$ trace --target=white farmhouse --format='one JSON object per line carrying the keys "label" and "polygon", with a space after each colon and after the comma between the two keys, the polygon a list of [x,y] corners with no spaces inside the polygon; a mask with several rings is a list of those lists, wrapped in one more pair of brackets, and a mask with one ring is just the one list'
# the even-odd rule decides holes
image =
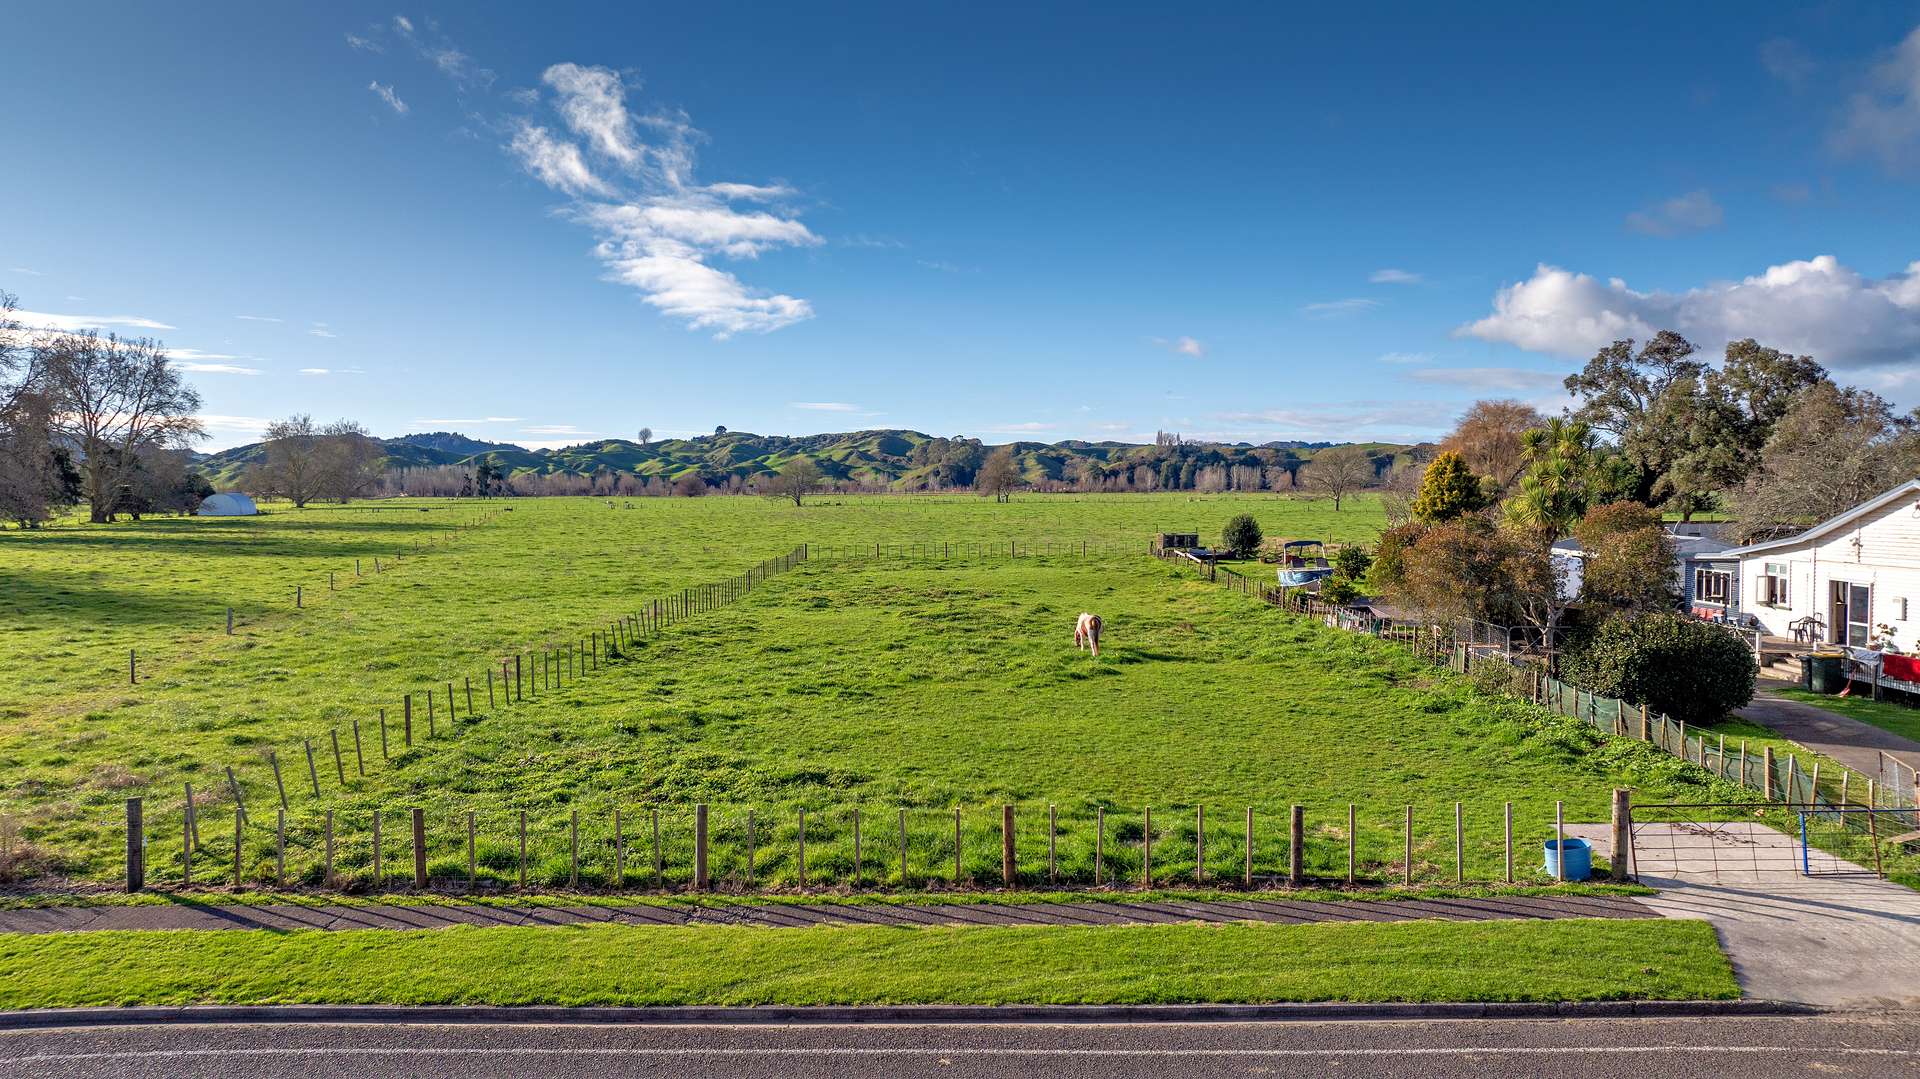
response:
{"label": "white farmhouse", "polygon": [[1888,641],[1903,652],[1914,653],[1920,637],[1920,481],[1915,479],[1793,536],[1721,551],[1717,558],[1738,561],[1733,580],[1709,582],[1716,593],[1725,595],[1728,606],[1756,619],[1768,634],[1800,640],[1864,647],[1874,640]]}

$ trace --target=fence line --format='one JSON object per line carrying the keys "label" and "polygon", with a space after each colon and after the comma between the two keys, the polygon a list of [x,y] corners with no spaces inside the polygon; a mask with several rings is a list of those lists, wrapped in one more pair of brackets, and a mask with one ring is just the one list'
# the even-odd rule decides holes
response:
{"label": "fence line", "polygon": [[1097,554],[1131,552],[1134,548],[1129,544],[1117,544],[1109,541],[1044,539],[1032,540],[1008,537],[995,539],[929,540],[898,543],[842,544],[809,544],[813,558],[862,561],[917,558],[940,559],[991,557],[1016,558],[1062,556],[1085,557]]}
{"label": "fence line", "polygon": [[845,806],[829,810],[658,804],[632,814],[620,803],[533,819],[524,809],[370,808],[350,816],[333,810],[294,815],[280,809],[259,823],[236,807],[232,833],[210,820],[204,834],[193,810],[150,812],[140,797],[127,800],[128,889],[252,888],[266,886],[323,891],[431,890],[458,893],[525,890],[698,891],[1021,888],[1065,885],[1127,891],[1168,887],[1267,890],[1279,888],[1552,883],[1544,853],[1565,813],[1561,803],[1527,805],[1516,820],[1514,802],[1391,807],[1260,805],[1210,818],[1203,804],[1123,807],[1092,800],[1063,815],[1056,804],[1008,804],[954,808]]}

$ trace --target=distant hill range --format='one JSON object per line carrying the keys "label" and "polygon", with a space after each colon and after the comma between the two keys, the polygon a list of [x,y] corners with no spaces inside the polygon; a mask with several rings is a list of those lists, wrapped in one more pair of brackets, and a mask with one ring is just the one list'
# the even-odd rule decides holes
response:
{"label": "distant hill range", "polygon": [[[969,485],[982,460],[998,447],[967,438],[939,438],[915,431],[890,429],[800,436],[773,436],[734,431],[647,443],[614,438],[551,450],[478,440],[452,432],[413,434],[384,440],[386,469],[473,468],[485,460],[506,474],[597,476],[609,472],[670,481],[694,473],[717,485],[778,471],[795,457],[809,457],[833,480],[879,488],[921,490]],[[1136,478],[1140,468],[1152,469],[1158,488],[1209,487],[1205,469],[1279,469],[1293,476],[1304,463],[1336,443],[1277,441],[1256,445],[1185,442],[1150,444],[1069,440],[1055,443],[1012,442],[1019,467],[1030,482],[1072,484],[1087,476]],[[219,489],[244,488],[246,470],[264,458],[264,444],[254,443],[202,457],[198,466]],[[1424,458],[1428,447],[1366,442],[1378,472]],[[1228,480],[1233,488],[1249,487],[1244,473]]]}

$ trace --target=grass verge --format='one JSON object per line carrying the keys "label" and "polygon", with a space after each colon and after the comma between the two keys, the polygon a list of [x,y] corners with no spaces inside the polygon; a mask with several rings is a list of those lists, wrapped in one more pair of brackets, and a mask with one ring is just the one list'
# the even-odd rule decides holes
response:
{"label": "grass verge", "polygon": [[1863,722],[1912,740],[1920,741],[1920,708],[1891,700],[1874,701],[1869,697],[1842,697],[1814,693],[1796,688],[1769,686],[1771,695],[1816,707]]}
{"label": "grass verge", "polygon": [[557,1005],[1094,1004],[1318,1001],[1526,1001],[1735,998],[1738,984],[1707,922],[1566,920],[1546,922],[933,928],[583,927],[453,928],[431,932],[367,930],[348,933],[122,932],[0,936],[0,1007],[15,1009],[65,1006],[332,1003]]}

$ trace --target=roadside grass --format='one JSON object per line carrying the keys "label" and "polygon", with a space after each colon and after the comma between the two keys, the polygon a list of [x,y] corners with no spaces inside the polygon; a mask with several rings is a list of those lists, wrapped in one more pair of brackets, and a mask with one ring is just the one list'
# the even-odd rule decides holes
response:
{"label": "roadside grass", "polygon": [[1814,693],[1794,687],[1769,686],[1769,692],[1779,697],[1820,708],[1872,725],[1909,739],[1920,741],[1920,708],[1890,700],[1875,701],[1868,697],[1843,697]]}
{"label": "roadside grass", "polygon": [[1447,923],[882,928],[864,927],[458,927],[432,931],[118,932],[0,936],[0,1009],[133,1005],[338,1003],[531,1005],[1122,1004],[1312,1001],[1556,1001],[1738,998],[1738,986],[1709,923],[1688,920],[1568,920]]}

